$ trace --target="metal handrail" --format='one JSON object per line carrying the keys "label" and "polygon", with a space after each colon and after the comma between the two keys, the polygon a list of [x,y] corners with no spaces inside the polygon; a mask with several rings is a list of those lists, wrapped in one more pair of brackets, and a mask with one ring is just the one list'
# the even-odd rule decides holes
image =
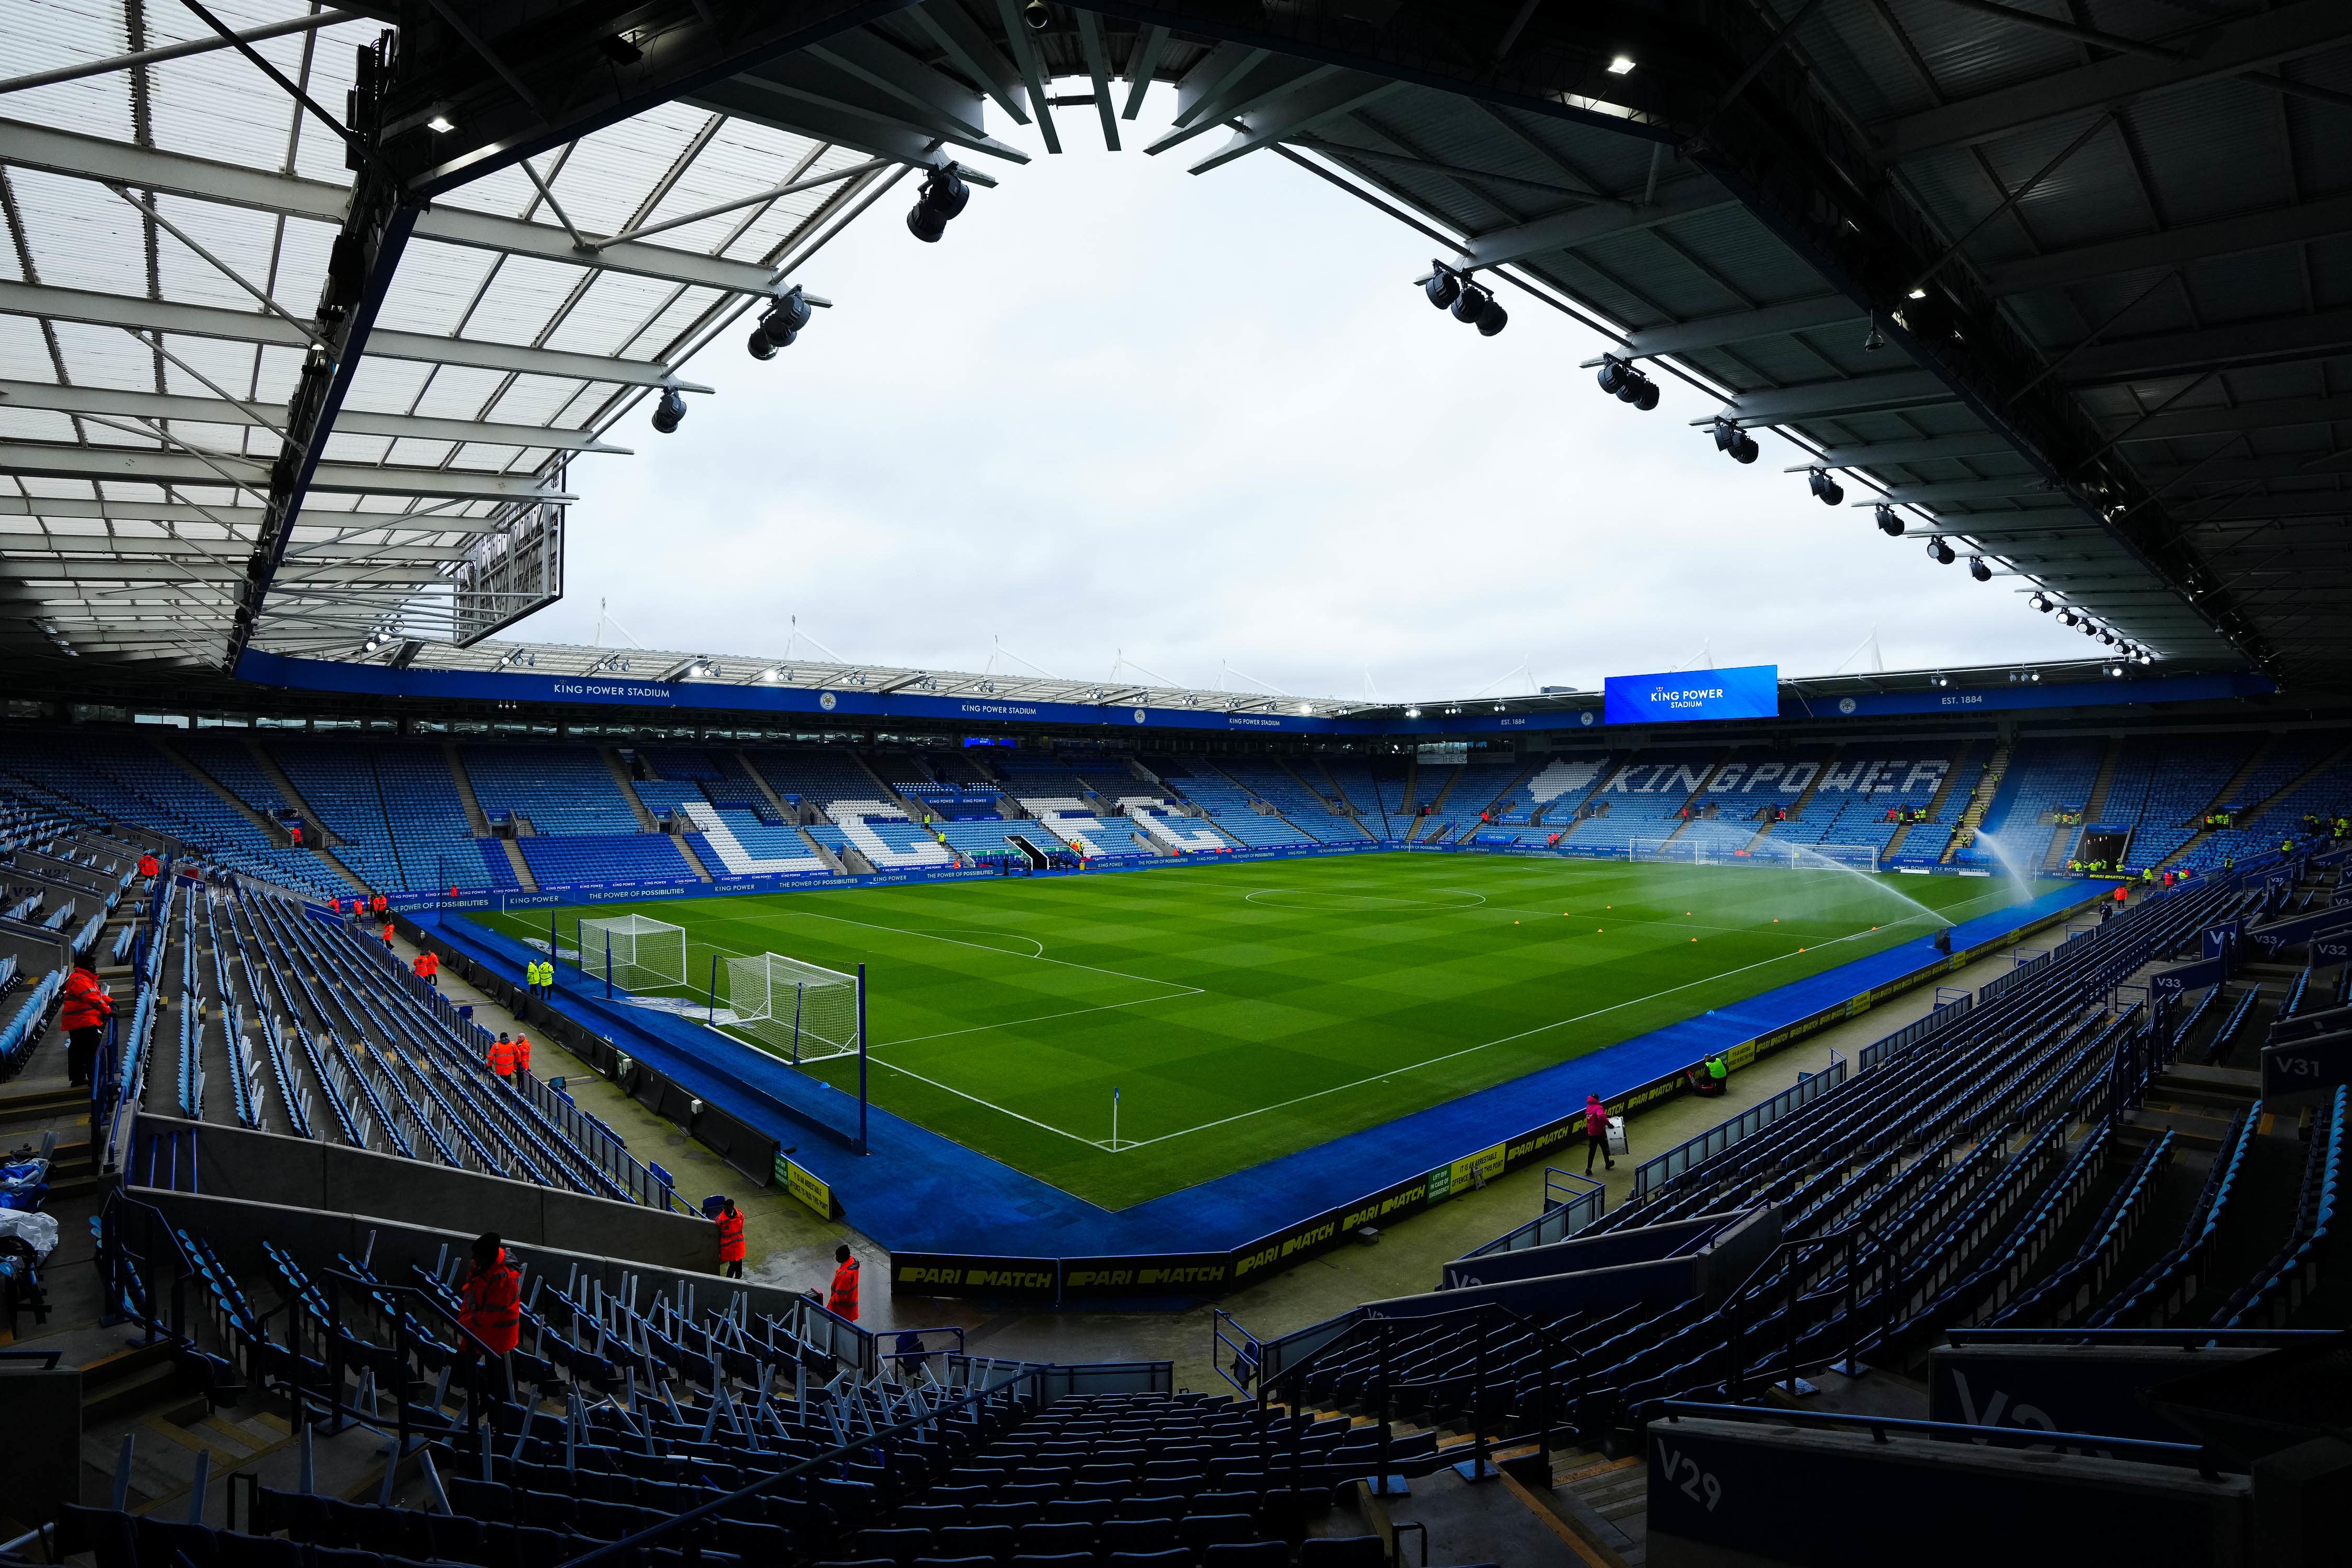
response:
{"label": "metal handrail", "polygon": [[1886,1443],[1888,1431],[1908,1433],[1975,1444],[2023,1447],[2059,1447],[2135,1454],[2155,1462],[2195,1467],[2204,1479],[2219,1479],[2221,1472],[2210,1446],[2091,1434],[2047,1431],[2039,1428],[1989,1426],[1847,1413],[1672,1400],[1662,1403],[1659,1413],[1673,1423],[1686,1415],[1758,1423],[1868,1429],[1875,1443]]}

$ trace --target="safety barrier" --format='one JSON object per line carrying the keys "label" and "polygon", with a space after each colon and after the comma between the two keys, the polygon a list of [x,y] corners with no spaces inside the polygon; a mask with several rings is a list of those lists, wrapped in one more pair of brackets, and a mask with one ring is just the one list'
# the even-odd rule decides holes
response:
{"label": "safety barrier", "polygon": [[1544,1211],[1539,1215],[1465,1255],[1473,1258],[1548,1245],[1577,1234],[1599,1218],[1606,1210],[1606,1188],[1599,1180],[1548,1166],[1545,1172]]}
{"label": "safety barrier", "polygon": [[1858,1070],[1866,1073],[1882,1065],[1920,1040],[1939,1030],[1971,1010],[1978,999],[1964,995],[1934,1009],[1923,1017],[1866,1047],[1858,1055]]}
{"label": "safety barrier", "polygon": [[1836,1088],[1847,1079],[1846,1062],[1835,1058],[1823,1072],[1801,1076],[1796,1085],[1639,1165],[1635,1170],[1632,1198],[1637,1202],[1688,1169],[1717,1154]]}

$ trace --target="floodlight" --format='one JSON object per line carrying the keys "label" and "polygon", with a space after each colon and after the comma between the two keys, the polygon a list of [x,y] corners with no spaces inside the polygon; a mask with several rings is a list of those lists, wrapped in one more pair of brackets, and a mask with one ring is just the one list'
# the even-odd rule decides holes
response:
{"label": "floodlight", "polygon": [[1864,342],[1862,346],[1864,352],[1875,353],[1885,348],[1885,340],[1875,318],[1873,316]]}
{"label": "floodlight", "polygon": [[1893,508],[1883,503],[1874,508],[1874,517],[1877,527],[1889,537],[1900,537],[1905,531],[1905,522]]}
{"label": "floodlight", "polygon": [[1934,538],[1927,541],[1927,554],[1940,564],[1950,565],[1957,558],[1956,552],[1942,538]]}
{"label": "floodlight", "polygon": [[1507,313],[1491,290],[1465,279],[1460,283],[1457,295],[1450,308],[1454,320],[1475,326],[1481,335],[1490,337],[1502,331],[1507,320]]}
{"label": "floodlight", "polygon": [[1970,556],[1969,569],[1971,576],[1979,583],[1990,582],[1993,574],[1991,570],[1980,556]]}
{"label": "floodlight", "polygon": [[1843,504],[1844,491],[1824,469],[1815,468],[1809,473],[1809,487],[1811,493],[1829,506],[1834,507]]}
{"label": "floodlight", "polygon": [[[796,285],[779,298],[759,319],[758,336],[770,345],[771,352],[792,344],[812,318],[813,310],[800,286]],[[756,346],[751,351],[756,358],[766,359],[772,355],[760,353]]]}
{"label": "floodlight", "polygon": [[1655,383],[1628,363],[1612,354],[1603,356],[1603,363],[1597,374],[1597,383],[1604,392],[1643,411],[1654,409],[1657,405],[1659,395]]}
{"label": "floodlight", "polygon": [[1610,74],[1622,76],[1632,72],[1636,67],[1636,62],[1630,57],[1622,54],[1613,58],[1607,68]]}
{"label": "floodlight", "polygon": [[1407,708],[1404,716],[1409,719],[1418,719],[1421,715],[1421,710],[1417,708]]}
{"label": "floodlight", "polygon": [[2078,617],[2076,612],[2071,607],[2062,607],[2058,613],[2059,624],[2071,628],[2077,624]]}
{"label": "floodlight", "polygon": [[446,134],[455,129],[454,123],[444,115],[436,113],[426,121],[426,128],[436,133]]}
{"label": "floodlight", "polygon": [[1713,424],[1713,436],[1717,447],[1743,465],[1753,464],[1760,451],[1753,438],[1727,418],[1718,416]]}
{"label": "floodlight", "polygon": [[2118,640],[2111,630],[2102,629],[2098,634],[2099,640],[2104,644],[2112,646]]}
{"label": "floodlight", "polygon": [[2092,622],[2086,618],[2083,623],[2081,628],[2085,637],[2096,637],[2101,635],[2100,629]]}
{"label": "floodlight", "polygon": [[1433,261],[1433,272],[1424,282],[1424,291],[1431,304],[1435,308],[1445,309],[1454,305],[1461,294],[1463,279],[1461,274],[1441,262]]}
{"label": "floodlight", "polygon": [[652,416],[653,427],[659,433],[666,434],[673,433],[686,414],[687,406],[682,395],[675,387],[666,388]]}
{"label": "floodlight", "polygon": [[1915,288],[1907,291],[1907,298],[1914,300],[1926,299],[1926,291],[1924,288]]}
{"label": "floodlight", "polygon": [[950,166],[933,169],[926,178],[919,200],[907,216],[908,228],[919,240],[933,244],[940,238],[948,222],[961,214],[969,201],[969,188]]}
{"label": "floodlight", "polygon": [[2040,613],[2049,614],[2053,607],[2053,603],[2044,595],[2038,593],[2032,596],[2031,601],[2032,608]]}
{"label": "floodlight", "polygon": [[1024,21],[1032,30],[1043,30],[1050,24],[1050,14],[1045,0],[1027,0],[1023,10]]}

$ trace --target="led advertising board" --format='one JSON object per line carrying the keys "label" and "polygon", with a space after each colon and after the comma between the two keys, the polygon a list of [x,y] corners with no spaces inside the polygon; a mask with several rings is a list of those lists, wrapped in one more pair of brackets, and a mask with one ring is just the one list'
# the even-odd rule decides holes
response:
{"label": "led advertising board", "polygon": [[1777,665],[1759,666],[1608,678],[1605,682],[1604,720],[1607,724],[1641,724],[1712,720],[1744,720],[1777,718],[1779,711]]}

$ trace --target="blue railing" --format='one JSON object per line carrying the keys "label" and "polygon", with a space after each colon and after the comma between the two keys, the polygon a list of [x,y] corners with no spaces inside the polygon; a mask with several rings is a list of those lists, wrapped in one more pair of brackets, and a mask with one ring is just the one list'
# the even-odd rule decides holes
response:
{"label": "blue railing", "polygon": [[1973,999],[1966,994],[1937,1007],[1921,1018],[1866,1047],[1858,1055],[1858,1070],[1868,1073],[1925,1037],[1939,1030],[1969,1011],[1978,1000],[1986,999],[1981,995]]}
{"label": "blue railing", "polygon": [[1632,1197],[1639,1201],[1684,1173],[1735,1145],[1837,1087],[1848,1077],[1845,1061],[1834,1058],[1826,1071],[1801,1076],[1796,1085],[1639,1165],[1635,1170]]}
{"label": "blue railing", "polygon": [[1570,1172],[1547,1166],[1545,1173],[1544,1210],[1539,1215],[1464,1256],[1473,1258],[1542,1246],[1567,1239],[1598,1220],[1606,1209],[1606,1188],[1600,1181]]}

